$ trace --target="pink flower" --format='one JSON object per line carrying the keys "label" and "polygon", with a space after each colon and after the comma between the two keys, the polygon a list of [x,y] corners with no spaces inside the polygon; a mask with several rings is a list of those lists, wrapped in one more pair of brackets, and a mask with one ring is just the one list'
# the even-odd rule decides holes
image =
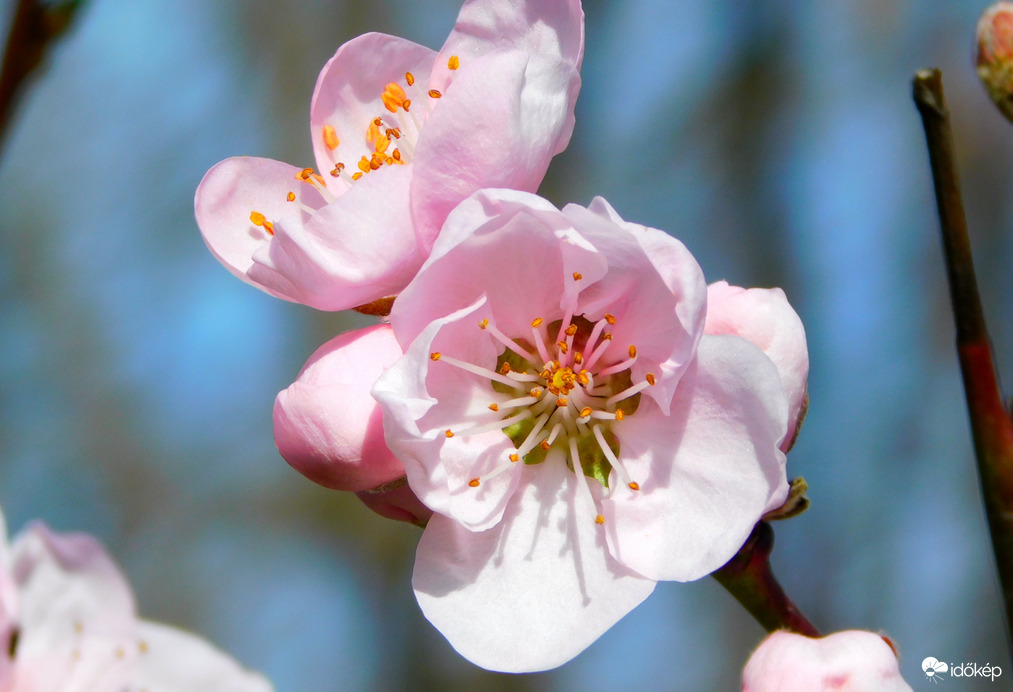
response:
{"label": "pink flower", "polygon": [[246,671],[201,638],[160,624],[137,620],[132,592],[112,560],[95,540],[83,534],[58,535],[39,523],[31,526],[7,545],[4,521],[0,514],[0,688],[6,692],[122,692],[126,690],[158,690],[166,692],[270,692],[271,686],[263,677]]}
{"label": "pink flower", "polygon": [[747,338],[704,335],[707,289],[699,266],[681,243],[660,231],[625,222],[600,198],[586,208],[570,204],[562,212],[535,195],[506,190],[484,190],[467,199],[450,215],[427,263],[395,302],[390,322],[406,354],[381,376],[372,392],[382,407],[387,443],[404,464],[412,490],[434,512],[418,546],[413,584],[424,613],[460,653],[481,666],[508,672],[554,668],[576,655],[651,593],[657,580],[692,580],[714,571],[734,555],[764,512],[781,504],[787,491],[781,442],[788,427],[788,404],[777,366]]}
{"label": "pink flower", "polygon": [[844,631],[820,638],[811,638],[779,630],[768,636],[751,656],[744,669],[742,683],[742,692],[909,692],[913,689],[903,680],[899,672],[897,656],[890,643],[879,635],[863,631]]}
{"label": "pink flower", "polygon": [[478,188],[495,187],[536,190],[553,155],[565,148],[572,131],[583,49],[583,16],[579,0],[470,0],[464,4],[452,33],[439,53],[397,37],[370,32],[343,45],[321,71],[312,100],[310,121],[317,172],[263,158],[230,158],[212,167],[199,186],[195,201],[196,218],[210,251],[235,275],[273,295],[324,310],[342,310],[397,294],[411,279],[424,260],[450,209]]}
{"label": "pink flower", "polygon": [[781,446],[782,451],[789,452],[808,407],[807,380],[809,365],[806,337],[802,321],[790,305],[781,289],[743,288],[731,286],[726,281],[718,281],[708,286],[708,301],[706,321],[704,328],[705,334],[714,335],[729,334],[746,338],[761,349],[778,367],[789,404],[789,427]]}

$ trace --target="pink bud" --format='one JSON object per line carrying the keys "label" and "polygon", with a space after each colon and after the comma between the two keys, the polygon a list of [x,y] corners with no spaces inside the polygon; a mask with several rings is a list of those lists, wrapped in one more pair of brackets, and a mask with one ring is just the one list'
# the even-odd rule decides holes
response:
{"label": "pink bud", "polygon": [[911,692],[911,688],[900,675],[896,653],[891,642],[878,634],[862,631],[845,631],[818,638],[813,638],[778,630],[766,638],[751,656],[743,671],[742,692],[907,692]]}
{"label": "pink bud", "polygon": [[423,504],[411,489],[406,480],[402,480],[376,489],[357,492],[357,496],[365,505],[378,514],[386,518],[407,522],[424,527],[434,512]]}
{"label": "pink bud", "polygon": [[382,414],[370,392],[375,381],[383,371],[401,356],[402,352],[389,325],[383,324],[346,333],[327,342],[310,357],[294,383],[277,395],[274,410],[274,435],[279,451],[288,463],[313,481],[333,489],[359,491],[378,487],[403,477],[406,471],[384,442]]}
{"label": "pink bud", "polygon": [[978,23],[976,33],[976,62],[978,74],[993,101],[1007,119],[1013,120],[1013,2],[1004,1],[993,4],[985,11]]}

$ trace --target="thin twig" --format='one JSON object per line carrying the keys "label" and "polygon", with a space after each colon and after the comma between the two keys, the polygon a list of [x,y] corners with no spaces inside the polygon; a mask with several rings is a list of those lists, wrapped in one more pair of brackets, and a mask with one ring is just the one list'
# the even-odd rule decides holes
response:
{"label": "thin twig", "polygon": [[737,599],[740,603],[768,632],[787,630],[810,637],[819,637],[820,633],[789,598],[774,576],[769,562],[774,540],[773,530],[769,524],[761,521],[757,524],[748,540],[735,557],[713,574],[716,580]]}
{"label": "thin twig", "polygon": [[67,0],[63,2],[46,4],[35,0],[20,0],[14,12],[0,70],[0,142],[1,146],[16,103],[26,79],[41,64],[49,45],[67,29],[78,10],[83,6],[85,0]]}
{"label": "thin twig", "polygon": [[956,344],[964,384],[984,502],[1006,608],[1008,643],[1013,626],[1013,424],[1003,404],[977,286],[953,151],[952,134],[939,70],[920,70],[913,79],[913,97],[922,118],[929,152],[956,328]]}

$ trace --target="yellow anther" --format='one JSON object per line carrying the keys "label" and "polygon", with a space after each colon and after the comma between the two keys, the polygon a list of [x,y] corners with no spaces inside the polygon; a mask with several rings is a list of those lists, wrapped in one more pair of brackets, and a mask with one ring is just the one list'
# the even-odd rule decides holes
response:
{"label": "yellow anther", "polygon": [[509,458],[511,462],[518,462],[520,459],[519,455],[515,453],[509,454]]}
{"label": "yellow anther", "polygon": [[335,150],[339,145],[339,139],[333,126],[327,123],[323,128],[323,141],[329,150]]}
{"label": "yellow anther", "polygon": [[456,55],[452,55],[448,61],[448,68],[451,70],[457,70],[460,65],[460,58]]}
{"label": "yellow anther", "polygon": [[488,326],[489,322],[488,318],[484,318],[479,324],[480,329],[485,330]]}
{"label": "yellow anther", "polygon": [[375,147],[375,151],[378,153],[385,153],[389,147],[390,143],[390,139],[385,136],[381,136],[376,142]]}
{"label": "yellow anther", "polygon": [[529,391],[529,396],[537,399],[541,397],[544,392],[544,388],[535,387]]}
{"label": "yellow anther", "polygon": [[542,318],[538,317],[533,320],[531,324],[532,328],[536,328],[540,326],[543,322]]}
{"label": "yellow anther", "polygon": [[608,313],[604,314],[604,318],[608,324],[613,325],[617,322],[614,316]]}
{"label": "yellow anther", "polygon": [[268,221],[265,220],[263,226],[266,231],[271,235],[274,235],[273,224],[272,222]]}
{"label": "yellow anther", "polygon": [[402,87],[392,82],[387,84],[381,98],[386,109],[395,114],[398,108],[403,106],[407,99],[407,96]]}
{"label": "yellow anther", "polygon": [[475,487],[479,487],[480,483],[480,482],[479,478],[472,478],[468,483],[469,486],[473,488]]}
{"label": "yellow anther", "polygon": [[407,112],[409,111],[411,103],[411,99],[405,99],[402,105],[403,109]]}
{"label": "yellow anther", "polygon": [[582,278],[582,274],[579,272],[574,272],[572,276],[575,281],[580,281]]}
{"label": "yellow anther", "polygon": [[565,354],[568,350],[568,346],[566,342],[564,341],[557,342],[560,352]]}
{"label": "yellow anther", "polygon": [[637,350],[635,346],[636,345],[630,345],[628,350],[630,358],[635,358],[637,355]]}
{"label": "yellow anther", "polygon": [[380,129],[381,122],[378,119],[371,122],[366,132],[366,137],[367,143],[373,143],[379,140],[382,135]]}
{"label": "yellow anther", "polygon": [[599,525],[603,525],[605,523],[605,519],[603,515],[599,514],[598,514],[595,519],[595,523]]}
{"label": "yellow anther", "polygon": [[590,407],[586,407],[580,411],[580,417],[585,418],[589,417],[592,413],[592,409]]}
{"label": "yellow anther", "polygon": [[578,351],[574,353],[573,359],[575,364],[580,365],[583,363],[583,356],[581,352]]}
{"label": "yellow anther", "polygon": [[493,403],[488,406],[488,408],[492,411],[499,411],[499,409],[498,404],[494,403]]}
{"label": "yellow anther", "polygon": [[509,363],[510,362],[504,362],[501,367],[500,370],[500,374],[506,375],[507,374],[511,371],[511,367]]}
{"label": "yellow anther", "polygon": [[624,416],[624,412],[621,410],[616,410],[615,414],[615,418],[618,422],[619,421],[623,420]]}
{"label": "yellow anther", "polygon": [[261,213],[256,211],[252,211],[249,216],[250,220],[255,226],[262,227],[264,226],[266,220],[265,216]]}
{"label": "yellow anther", "polygon": [[430,359],[434,361],[436,361],[440,360],[441,356],[441,352],[432,352],[430,355]]}
{"label": "yellow anther", "polygon": [[565,330],[565,334],[568,336],[573,336],[576,334],[577,330],[577,325],[573,324],[572,324]]}
{"label": "yellow anther", "polygon": [[655,377],[652,373],[648,373],[645,377],[645,378],[650,385],[653,386],[655,385],[656,381]]}
{"label": "yellow anther", "polygon": [[295,193],[291,191],[290,190],[287,194],[286,199],[290,202],[295,201],[296,197]]}
{"label": "yellow anther", "polygon": [[454,433],[450,430],[449,429],[445,430],[445,435],[447,438],[451,438],[454,437]]}
{"label": "yellow anther", "polygon": [[415,81],[415,79],[414,75],[410,72],[406,72],[405,75],[405,79],[408,86],[413,86]]}
{"label": "yellow anther", "polygon": [[634,491],[639,491],[640,487],[638,483],[634,482],[631,482],[627,484],[629,488]]}
{"label": "yellow anther", "polygon": [[392,157],[396,163],[404,163],[401,159],[401,153],[399,149],[395,148],[392,153]]}
{"label": "yellow anther", "polygon": [[568,403],[568,401],[566,397],[559,397],[561,398],[557,398],[556,405],[558,407],[563,408],[561,407],[566,407]]}
{"label": "yellow anther", "polygon": [[371,170],[369,158],[368,160],[364,155],[357,164],[357,166],[363,173],[367,173]]}
{"label": "yellow anther", "polygon": [[542,450],[547,451],[551,448],[547,440],[543,440],[540,444],[539,446],[540,446]]}
{"label": "yellow anther", "polygon": [[364,174],[360,171],[356,171],[352,176],[352,179],[355,181],[359,180]]}
{"label": "yellow anther", "polygon": [[604,340],[611,341],[613,337],[612,333],[608,332],[610,333],[604,333],[601,338]]}
{"label": "yellow anther", "polygon": [[313,175],[314,171],[312,168],[305,168],[295,174],[295,178],[301,180],[305,182],[309,182],[311,176]]}
{"label": "yellow anther", "polygon": [[428,91],[428,95],[432,98],[437,99],[441,98],[442,95],[440,91],[433,89]]}

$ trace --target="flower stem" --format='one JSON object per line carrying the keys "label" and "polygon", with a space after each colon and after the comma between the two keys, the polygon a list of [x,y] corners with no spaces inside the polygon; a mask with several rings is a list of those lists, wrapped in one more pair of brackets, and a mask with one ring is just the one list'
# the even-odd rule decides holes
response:
{"label": "flower stem", "polygon": [[913,79],[913,96],[922,118],[927,141],[939,215],[953,311],[956,323],[956,344],[964,385],[983,497],[998,571],[1006,606],[1007,636],[1013,629],[1013,421],[1003,404],[975,277],[970,245],[953,152],[952,134],[943,93],[941,75],[938,70],[920,70]]}
{"label": "flower stem", "polygon": [[736,555],[725,565],[713,574],[714,578],[739,601],[742,606],[769,632],[785,630],[812,637],[820,637],[820,633],[788,597],[774,576],[769,561],[774,541],[773,528],[767,523],[762,521],[757,523],[750,537]]}
{"label": "flower stem", "polygon": [[37,0],[20,0],[14,12],[0,70],[0,140],[1,144],[20,90],[26,79],[41,63],[48,45],[65,31],[85,0],[66,0],[54,3],[44,3]]}

